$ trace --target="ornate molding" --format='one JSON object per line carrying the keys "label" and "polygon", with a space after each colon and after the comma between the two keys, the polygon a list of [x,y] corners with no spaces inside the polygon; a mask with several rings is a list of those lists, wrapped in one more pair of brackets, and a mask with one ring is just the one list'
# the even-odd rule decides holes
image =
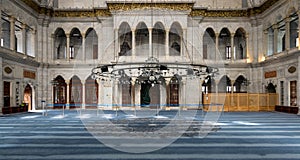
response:
{"label": "ornate molding", "polygon": [[111,16],[111,12],[110,14],[109,10],[105,9],[97,9],[93,10],[80,10],[82,11],[75,10],[71,10],[65,11],[67,10],[59,11],[53,11],[52,14],[53,17],[88,17],[105,16]]}
{"label": "ornate molding", "polygon": [[248,11],[246,10],[234,10],[230,11],[226,10],[223,11],[219,10],[215,10],[199,9],[193,9],[191,13],[190,12],[190,16],[195,16],[212,17],[248,17],[249,15]]}
{"label": "ornate molding", "polygon": [[272,6],[279,1],[277,0],[268,0],[259,7],[252,8],[245,10],[217,10],[199,9],[193,9],[190,15],[192,16],[196,16],[213,17],[245,17],[254,16],[260,14],[261,14]]}
{"label": "ornate molding", "polygon": [[153,8],[166,9],[180,11],[190,11],[192,8],[194,4],[195,3],[107,3],[108,9],[111,11],[128,11],[133,10],[140,9],[140,10]]}
{"label": "ornate molding", "polygon": [[55,17],[83,17],[106,16],[111,16],[111,11],[127,11],[139,9],[146,9],[153,8],[166,9],[180,11],[190,11],[190,16],[195,17],[195,16],[212,17],[245,17],[254,16],[262,13],[279,1],[277,0],[268,0],[259,7],[256,7],[245,10],[215,10],[201,9],[193,8],[194,3],[133,3],[135,2],[129,3],[107,2],[107,8],[103,9],[79,10],[61,10],[57,11],[44,7],[39,6],[35,1],[31,0],[20,0],[23,2],[37,12],[37,13]]}

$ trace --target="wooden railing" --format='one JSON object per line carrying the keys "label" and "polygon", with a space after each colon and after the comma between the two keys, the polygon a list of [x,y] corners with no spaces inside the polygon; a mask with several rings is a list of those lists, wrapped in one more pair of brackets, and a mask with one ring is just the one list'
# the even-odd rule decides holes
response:
{"label": "wooden railing", "polygon": [[224,104],[223,111],[274,111],[275,109],[275,105],[278,105],[278,94],[274,93],[263,94],[257,93],[211,93],[207,94],[204,94],[203,97],[204,110],[208,110],[211,106],[210,110],[212,111],[222,109],[219,107],[214,107],[214,104]]}

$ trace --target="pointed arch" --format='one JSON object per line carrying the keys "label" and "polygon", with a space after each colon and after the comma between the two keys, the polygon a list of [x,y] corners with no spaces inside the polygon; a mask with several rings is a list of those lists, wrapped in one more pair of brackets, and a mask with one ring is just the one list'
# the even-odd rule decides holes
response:
{"label": "pointed arch", "polygon": [[165,50],[166,34],[165,28],[163,24],[164,23],[158,22],[156,22],[153,28],[152,38],[152,42],[154,55],[159,56],[165,56]]}
{"label": "pointed arch", "polygon": [[98,97],[99,99],[98,94],[99,88],[98,84],[96,80],[91,78],[91,76],[90,76],[86,79],[85,84],[85,101],[86,105],[85,103],[86,108],[97,108],[98,102]]}
{"label": "pointed arch", "polygon": [[135,37],[136,43],[135,42],[136,46],[136,55],[139,56],[144,56],[149,54],[148,52],[144,52],[145,48],[147,51],[149,48],[149,31],[147,25],[146,26],[145,22],[139,22],[137,26],[136,27]]}
{"label": "pointed arch", "polygon": [[214,30],[211,28],[207,28],[204,33],[203,38],[203,59],[206,59],[215,60],[216,56],[216,43],[215,45],[216,40],[216,36]]}
{"label": "pointed arch", "polygon": [[98,36],[94,28],[89,28],[86,32],[85,37],[86,35],[85,39],[86,37],[85,44],[85,58],[88,59],[98,59]]}
{"label": "pointed arch", "polygon": [[246,81],[247,81],[245,77],[242,75],[240,75],[235,81],[233,85],[234,89],[233,87],[233,91],[239,93],[243,93],[247,92],[247,90],[246,85],[247,87]]}
{"label": "pointed arch", "polygon": [[72,108],[81,107],[82,101],[82,84],[80,78],[78,76],[74,75],[70,80],[69,89],[69,96],[70,108]]}
{"label": "pointed arch", "polygon": [[119,40],[120,47],[119,56],[130,56],[132,53],[131,48],[132,50],[132,31],[130,25],[126,22],[122,22],[120,26],[119,27],[118,33],[119,37],[118,42]]}
{"label": "pointed arch", "polygon": [[223,60],[224,59],[229,59],[233,58],[231,56],[231,34],[228,28],[222,28],[221,32],[220,33],[218,41],[219,41],[219,45],[218,47],[220,54]]}
{"label": "pointed arch", "polygon": [[60,75],[59,75],[54,79],[53,88],[53,100],[54,108],[53,106],[54,110],[56,108],[60,109],[59,108],[65,107],[65,105],[67,101],[67,85],[64,78]]}
{"label": "pointed arch", "polygon": [[238,28],[235,33],[234,38],[234,59],[246,59],[247,55],[247,48],[246,31],[242,28]]}
{"label": "pointed arch", "polygon": [[179,56],[181,55],[182,45],[183,47],[182,39],[183,31],[182,27],[179,22],[175,22],[171,25],[169,35],[170,52],[169,50],[170,53],[170,56]]}
{"label": "pointed arch", "polygon": [[69,47],[70,53],[70,59],[83,59],[82,46],[82,36],[80,30],[77,28],[73,28],[70,33],[70,49]]}
{"label": "pointed arch", "polygon": [[65,32],[62,28],[57,28],[55,32],[54,33],[54,59],[66,59],[67,57],[66,53],[67,39]]}
{"label": "pointed arch", "polygon": [[221,93],[231,92],[231,82],[230,78],[226,75],[224,75],[220,80],[218,86],[218,92]]}

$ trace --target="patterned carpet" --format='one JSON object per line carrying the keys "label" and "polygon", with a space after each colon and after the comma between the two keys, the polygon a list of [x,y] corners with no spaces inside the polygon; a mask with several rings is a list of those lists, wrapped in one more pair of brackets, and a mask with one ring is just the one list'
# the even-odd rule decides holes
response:
{"label": "patterned carpet", "polygon": [[[172,111],[166,112],[160,112],[159,115],[154,111],[141,111],[136,113],[120,112],[117,114],[113,111],[101,112],[94,116],[95,111],[84,111],[66,110],[63,117],[61,110],[50,110],[47,116],[43,116],[42,113],[26,113],[0,116],[0,159],[34,159],[49,160],[60,159],[73,160],[80,159],[84,160],[93,159],[189,159],[206,160],[225,159],[230,160],[234,159],[249,160],[254,159],[259,160],[263,159],[282,160],[287,160],[300,159],[300,119],[297,115],[274,112],[223,112],[217,122],[213,122],[209,125],[203,125],[204,117],[206,113],[191,111],[182,111],[179,116],[177,112]],[[205,136],[201,136],[201,129],[211,126],[209,133]],[[169,125],[169,129],[159,132],[158,137],[152,136],[159,130]],[[146,139],[154,140],[150,138],[155,138],[162,143],[150,143]],[[141,152],[146,150],[156,145],[156,149],[149,152]],[[110,144],[117,144],[122,146],[120,151],[120,146],[113,146]],[[165,145],[167,139],[172,143]],[[135,151],[142,151],[136,154],[130,151]],[[119,142],[108,144],[105,142],[113,142],[115,141]],[[128,152],[124,151],[128,148]]]}

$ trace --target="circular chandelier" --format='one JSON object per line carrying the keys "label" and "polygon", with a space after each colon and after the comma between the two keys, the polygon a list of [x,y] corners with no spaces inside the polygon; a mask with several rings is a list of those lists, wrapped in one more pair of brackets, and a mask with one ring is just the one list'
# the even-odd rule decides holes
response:
{"label": "circular chandelier", "polygon": [[177,77],[177,81],[171,83],[179,83],[183,77],[192,78],[196,78],[205,79],[209,77],[213,77],[218,71],[218,68],[200,64],[192,64],[175,62],[171,63],[161,63],[157,58],[153,57],[149,57],[144,63],[134,62],[119,63],[106,65],[99,65],[92,69],[92,78],[99,79],[103,81],[107,81],[109,79],[113,79],[118,80],[122,84],[130,84],[133,79],[135,84],[142,84],[146,83],[154,85],[155,84],[159,84],[166,83],[163,81],[167,78]]}

